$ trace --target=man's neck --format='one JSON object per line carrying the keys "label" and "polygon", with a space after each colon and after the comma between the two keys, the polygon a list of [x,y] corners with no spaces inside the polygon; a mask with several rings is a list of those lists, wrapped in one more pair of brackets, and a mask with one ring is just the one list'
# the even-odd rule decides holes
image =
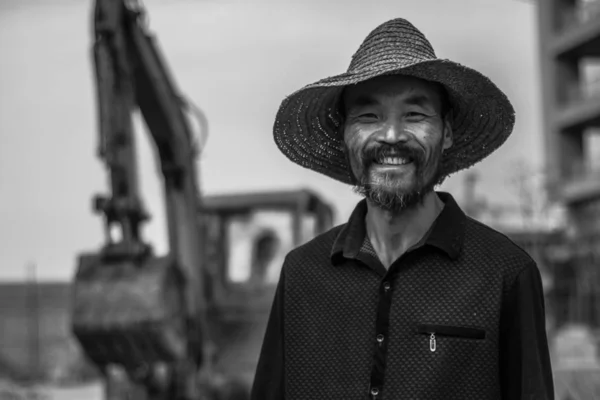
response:
{"label": "man's neck", "polygon": [[367,200],[368,211],[366,217],[366,231],[380,260],[386,269],[411,247],[418,243],[428,231],[444,206],[434,190],[425,196],[422,203],[412,208],[394,212],[383,210]]}

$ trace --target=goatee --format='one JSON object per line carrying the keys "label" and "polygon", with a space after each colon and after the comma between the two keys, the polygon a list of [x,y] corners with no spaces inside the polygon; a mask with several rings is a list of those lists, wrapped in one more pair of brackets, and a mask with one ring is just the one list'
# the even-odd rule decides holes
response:
{"label": "goatee", "polygon": [[[436,150],[429,162],[434,164],[435,172],[427,179],[426,175],[425,155],[420,151],[404,145],[398,145],[392,146],[387,145],[365,150],[362,156],[363,173],[357,179],[358,183],[353,188],[354,192],[362,196],[375,205],[385,211],[397,212],[413,208],[423,204],[426,195],[433,191],[435,187],[443,182],[445,178],[441,171],[441,165],[442,147]],[[416,181],[411,189],[402,188],[393,173],[384,173],[375,180],[369,175],[369,170],[374,161],[390,153],[405,158],[409,158],[416,168],[414,172]]]}

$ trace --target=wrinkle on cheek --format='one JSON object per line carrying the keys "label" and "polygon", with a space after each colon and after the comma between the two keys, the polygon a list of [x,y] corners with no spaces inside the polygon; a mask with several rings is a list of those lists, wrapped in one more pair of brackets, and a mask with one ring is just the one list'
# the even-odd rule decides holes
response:
{"label": "wrinkle on cheek", "polygon": [[427,139],[431,139],[432,136],[436,136],[436,132],[443,132],[443,125],[435,122],[436,121],[424,121],[418,124],[410,125],[406,126],[405,131],[410,133],[417,137]]}
{"label": "wrinkle on cheek", "polygon": [[444,138],[444,134],[443,127],[439,127],[433,125],[425,127],[421,130],[420,137],[429,145],[434,145],[440,142]]}
{"label": "wrinkle on cheek", "polygon": [[421,137],[425,134],[424,133],[422,128],[406,127],[403,130],[403,132],[410,135],[414,137]]}
{"label": "wrinkle on cheek", "polygon": [[345,129],[344,134],[344,140],[346,144],[346,147],[352,152],[354,148],[359,147],[358,145],[361,139],[360,131],[359,130],[352,127],[350,127]]}
{"label": "wrinkle on cheek", "polygon": [[350,151],[351,152],[353,153],[357,151],[357,150],[360,146],[359,140],[356,138],[351,138],[351,139],[347,141],[347,146]]}
{"label": "wrinkle on cheek", "polygon": [[362,138],[359,130],[349,127],[344,130],[344,138],[346,150],[347,151],[351,169],[356,174],[361,172],[361,163],[359,162],[360,158],[361,148],[361,144]]}

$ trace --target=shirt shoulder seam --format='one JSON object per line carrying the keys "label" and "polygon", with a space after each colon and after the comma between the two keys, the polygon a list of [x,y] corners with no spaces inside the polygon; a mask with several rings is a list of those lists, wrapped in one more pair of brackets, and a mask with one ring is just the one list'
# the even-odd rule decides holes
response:
{"label": "shirt shoulder seam", "polygon": [[520,246],[511,238],[506,234],[494,229],[483,223],[469,216],[466,216],[468,220],[489,231],[497,234],[508,240],[513,246],[515,248],[520,252],[520,254],[524,255],[528,262],[528,263],[523,266],[523,269],[525,269],[529,263],[530,264],[537,265],[536,261],[531,257],[531,255]]}

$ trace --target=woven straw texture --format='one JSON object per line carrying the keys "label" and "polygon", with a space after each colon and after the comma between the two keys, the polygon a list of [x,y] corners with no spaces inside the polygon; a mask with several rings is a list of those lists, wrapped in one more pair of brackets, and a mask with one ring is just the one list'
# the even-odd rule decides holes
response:
{"label": "woven straw texture", "polygon": [[438,59],[430,43],[423,34],[408,21],[399,18],[385,22],[370,33],[353,56],[349,67],[346,73],[324,79],[304,87],[284,99],[278,111],[274,126],[274,139],[279,149],[293,162],[345,183],[352,184],[352,180],[342,147],[343,133],[342,119],[338,109],[338,102],[344,87],[383,75],[400,74],[440,83],[446,87],[452,108],[451,116],[454,138],[454,145],[443,153],[442,161],[442,172],[446,175],[468,168],[485,158],[503,144],[512,132],[515,121],[514,110],[506,95],[489,79],[477,71],[449,60]]}

